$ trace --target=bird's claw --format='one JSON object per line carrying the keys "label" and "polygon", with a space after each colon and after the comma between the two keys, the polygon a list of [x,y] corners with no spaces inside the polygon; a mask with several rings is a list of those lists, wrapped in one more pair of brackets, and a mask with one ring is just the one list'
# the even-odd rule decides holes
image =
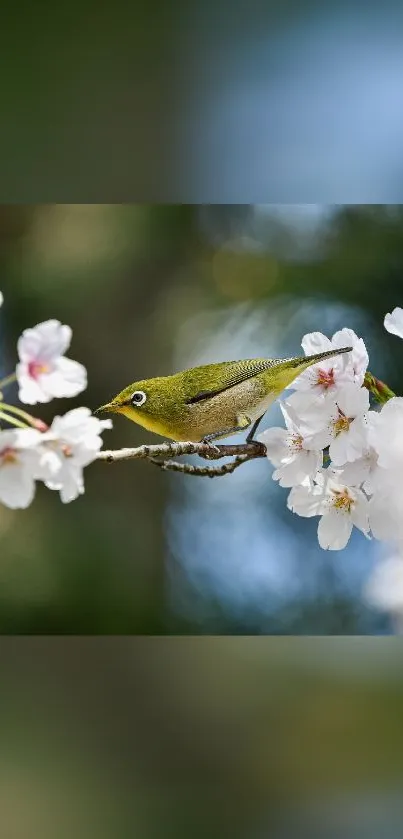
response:
{"label": "bird's claw", "polygon": [[215,459],[221,456],[221,452],[218,446],[213,443],[207,439],[205,439],[202,441],[210,451],[206,451],[203,456],[207,459]]}

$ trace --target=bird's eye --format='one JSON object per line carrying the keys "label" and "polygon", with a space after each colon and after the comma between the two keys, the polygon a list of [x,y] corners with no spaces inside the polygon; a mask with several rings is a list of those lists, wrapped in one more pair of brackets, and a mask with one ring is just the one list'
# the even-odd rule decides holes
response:
{"label": "bird's eye", "polygon": [[146,394],[142,391],[138,391],[134,392],[131,398],[131,403],[135,406],[140,406],[144,404],[147,398]]}

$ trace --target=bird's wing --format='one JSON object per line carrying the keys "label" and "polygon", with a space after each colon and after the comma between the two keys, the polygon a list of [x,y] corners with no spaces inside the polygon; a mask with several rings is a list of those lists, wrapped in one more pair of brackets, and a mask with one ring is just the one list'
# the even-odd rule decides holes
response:
{"label": "bird's wing", "polygon": [[187,404],[193,404],[210,398],[262,372],[277,363],[279,360],[257,358],[231,362],[226,362],[198,367],[186,372],[186,380],[187,392],[191,394],[187,399]]}

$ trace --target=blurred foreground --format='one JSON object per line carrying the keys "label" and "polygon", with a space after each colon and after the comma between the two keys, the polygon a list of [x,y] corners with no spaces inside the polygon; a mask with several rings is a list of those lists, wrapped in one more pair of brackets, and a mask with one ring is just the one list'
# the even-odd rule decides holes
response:
{"label": "blurred foreground", "polygon": [[110,839],[161,839],[227,839],[341,839],[400,839],[403,827],[401,788],[403,773],[403,732],[401,721],[403,686],[401,649],[394,640],[354,639],[106,639],[102,641],[79,639],[10,639],[0,645],[2,745],[0,764],[0,795],[2,835],[16,839]]}

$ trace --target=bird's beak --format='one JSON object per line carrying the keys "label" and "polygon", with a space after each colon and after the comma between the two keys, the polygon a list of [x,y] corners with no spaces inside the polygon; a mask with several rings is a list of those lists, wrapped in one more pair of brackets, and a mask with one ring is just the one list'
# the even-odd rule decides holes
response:
{"label": "bird's beak", "polygon": [[112,401],[111,403],[107,403],[101,406],[94,411],[93,414],[97,414],[103,412],[115,412],[117,408],[116,403],[115,405]]}

